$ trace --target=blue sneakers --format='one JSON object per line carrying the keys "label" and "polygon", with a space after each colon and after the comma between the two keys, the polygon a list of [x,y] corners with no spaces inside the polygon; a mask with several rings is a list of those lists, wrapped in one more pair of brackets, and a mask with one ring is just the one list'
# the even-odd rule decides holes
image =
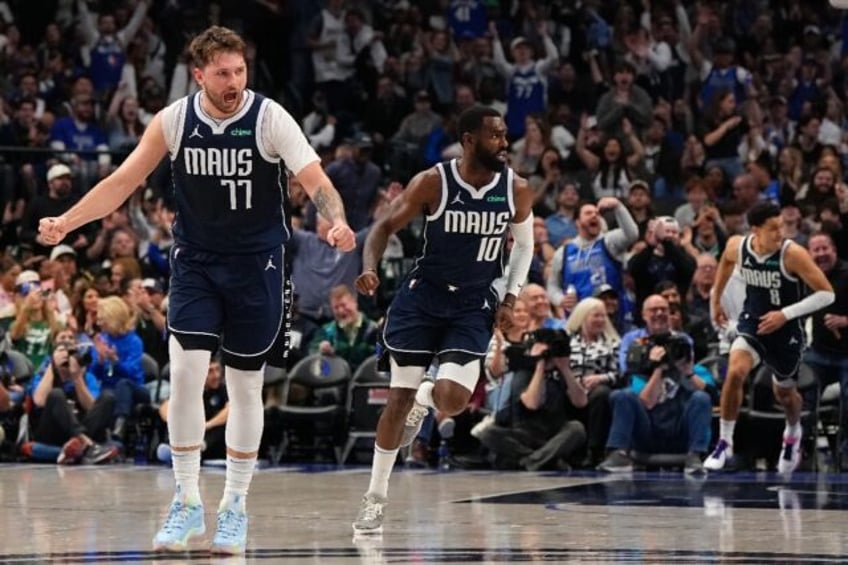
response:
{"label": "blue sneakers", "polygon": [[165,522],[153,540],[153,547],[155,551],[170,551],[177,552],[187,550],[188,542],[191,537],[205,534],[204,510],[201,503],[189,504],[183,499],[177,497],[171,504]]}
{"label": "blue sneakers", "polygon": [[237,508],[225,507],[218,511],[217,518],[216,531],[212,542],[211,551],[214,553],[233,555],[239,555],[245,552],[247,536],[248,518],[246,514]]}

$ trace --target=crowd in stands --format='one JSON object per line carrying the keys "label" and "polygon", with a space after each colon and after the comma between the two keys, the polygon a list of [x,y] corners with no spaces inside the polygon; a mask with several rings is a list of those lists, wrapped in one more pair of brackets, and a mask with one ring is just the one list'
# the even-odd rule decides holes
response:
{"label": "crowd in stands", "polygon": [[[58,460],[100,462],[120,458],[120,442],[134,436],[129,425],[166,397],[168,279],[174,205],[168,163],[163,163],[118,211],[69,235],[60,246],[46,247],[37,234],[38,219],[65,212],[132,150],[156,111],[196,90],[185,48],[193,34],[211,24],[227,25],[246,36],[249,86],[279,101],[298,119],[343,199],[358,251],[342,256],[326,243],[327,228],[295,181],[290,183],[291,238],[289,249],[296,298],[288,366],[313,353],[343,357],[354,370],[378,349],[379,322],[399,282],[421,248],[420,222],[392,237],[381,268],[382,285],[376,298],[357,297],[352,287],[361,267],[361,249],[370,226],[419,170],[462,154],[454,128],[458,113],[476,103],[496,108],[505,116],[511,142],[510,164],[534,189],[536,251],[528,282],[515,306],[516,329],[495,334],[471,408],[456,420],[435,414],[407,458],[411,464],[433,464],[439,434],[461,452],[500,468],[630,467],[632,452],[679,451],[689,472],[707,451],[721,374],[697,362],[722,354],[722,333],[710,321],[709,294],[727,237],[749,232],[745,213],[759,201],[779,204],[786,237],[808,248],[835,287],[837,302],[808,321],[809,360],[824,385],[837,382],[848,400],[848,116],[848,17],[823,1],[779,0],[552,0],[355,0],[234,2],[227,0],[7,0],[0,2],[0,323],[2,333],[0,419],[14,457],[34,457],[33,444],[51,446]],[[539,371],[514,366],[515,350],[525,350],[524,333],[540,328],[564,329],[570,337],[568,363],[554,357]],[[691,350],[658,378],[630,366],[633,348],[670,332],[685,336]],[[217,427],[227,398],[217,399],[208,416]],[[209,369],[208,390],[219,390],[219,367]]]}

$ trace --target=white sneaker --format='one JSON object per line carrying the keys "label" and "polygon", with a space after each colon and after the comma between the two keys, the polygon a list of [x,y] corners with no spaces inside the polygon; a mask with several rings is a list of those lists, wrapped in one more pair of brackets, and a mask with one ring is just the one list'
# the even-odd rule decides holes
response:
{"label": "white sneaker", "polygon": [[736,463],[732,451],[732,447],[725,439],[720,439],[714,450],[703,463],[703,468],[709,471],[713,471],[730,470],[735,469]]}
{"label": "white sneaker", "polygon": [[777,469],[779,473],[792,473],[799,466],[801,459],[801,451],[800,446],[801,440],[801,436],[784,436],[780,457],[778,461]]}
{"label": "white sneaker", "polygon": [[385,506],[387,505],[387,499],[373,494],[366,494],[362,500],[358,514],[352,525],[355,535],[377,535],[382,533]]}
{"label": "white sneaker", "polygon": [[402,436],[399,448],[405,447],[411,444],[420,431],[425,418],[429,413],[429,409],[425,406],[418,404],[416,401],[407,416],[405,422]]}

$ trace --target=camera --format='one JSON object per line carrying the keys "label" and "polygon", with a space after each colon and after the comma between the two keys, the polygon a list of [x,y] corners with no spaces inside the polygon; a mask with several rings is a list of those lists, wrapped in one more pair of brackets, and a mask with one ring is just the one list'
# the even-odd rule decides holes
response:
{"label": "camera", "polygon": [[[659,366],[669,366],[679,361],[692,359],[691,345],[684,334],[663,333],[651,336],[647,336],[636,341],[629,348],[626,356],[628,372],[649,375]],[[650,351],[655,345],[665,348],[665,354],[660,361],[656,362],[650,359]]]}
{"label": "camera", "polygon": [[[521,344],[513,345],[506,348],[505,353],[511,370],[527,369],[532,370],[540,359],[546,359],[569,357],[571,353],[570,344],[570,337],[565,330],[557,329],[540,328],[533,331],[524,333]],[[531,356],[530,352],[534,343],[543,343],[549,346],[540,356]]]}
{"label": "camera", "polygon": [[62,364],[63,367],[67,367],[70,361],[70,357],[75,357],[77,360],[80,366],[84,367],[90,364],[94,358],[89,344],[71,344],[66,347],[69,355],[68,359]]}

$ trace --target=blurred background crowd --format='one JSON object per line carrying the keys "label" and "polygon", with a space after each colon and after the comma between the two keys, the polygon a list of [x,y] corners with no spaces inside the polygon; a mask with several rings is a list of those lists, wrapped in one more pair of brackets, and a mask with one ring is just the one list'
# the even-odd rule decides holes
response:
{"label": "blurred background crowd", "polygon": [[[156,410],[167,393],[167,300],[173,202],[169,166],[165,161],[121,209],[48,248],[36,233],[39,218],[64,212],[128,155],[156,111],[196,89],[185,47],[194,33],[216,23],[242,32],[248,43],[249,87],[277,100],[298,120],[342,196],[361,249],[369,227],[417,171],[462,153],[454,127],[459,111],[478,103],[501,110],[509,129],[511,167],[529,180],[534,192],[536,253],[529,280],[515,311],[521,327],[511,335],[496,334],[469,416],[458,422],[435,415],[408,457],[411,464],[433,464],[442,441],[450,440],[453,451],[503,468],[596,465],[612,450],[626,448],[612,410],[624,402],[616,390],[641,390],[626,362],[631,341],[671,330],[687,333],[694,348],[689,363],[722,357],[721,335],[710,324],[708,299],[718,259],[729,236],[747,233],[746,211],[764,199],[780,205],[785,236],[809,248],[842,297],[809,324],[810,352],[848,392],[848,266],[848,209],[846,111],[848,100],[848,20],[824,0],[618,0],[323,0],[42,0],[0,2],[0,327],[4,331],[0,407],[12,456],[35,457],[32,446],[53,446],[46,457],[74,461],[84,452],[93,463],[121,457],[120,445],[150,433]],[[396,235],[383,259],[381,293],[367,300],[350,290],[362,264],[358,252],[342,257],[325,243],[327,227],[293,181],[290,187],[295,318],[289,359],[275,350],[274,365],[290,370],[299,359],[317,353],[344,358],[353,374],[375,351],[379,324],[395,288],[421,249],[420,222]],[[537,327],[565,327],[571,338],[571,366],[586,396],[586,404],[561,390],[549,406],[529,403],[523,392],[530,383],[501,354]],[[226,421],[220,366],[210,367],[208,412],[212,430]],[[270,446],[279,446],[277,405],[284,402],[269,385]],[[710,403],[716,404],[721,370],[699,372]],[[678,451],[703,453],[707,447],[690,443]],[[522,430],[506,440],[491,430]],[[828,384],[819,374],[815,391]]]}

